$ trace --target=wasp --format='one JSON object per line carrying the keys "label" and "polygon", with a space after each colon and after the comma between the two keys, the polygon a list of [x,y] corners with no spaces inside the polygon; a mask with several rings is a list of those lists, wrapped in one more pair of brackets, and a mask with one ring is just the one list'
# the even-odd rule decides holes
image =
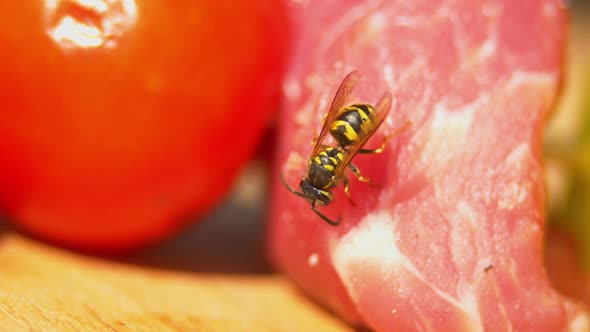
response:
{"label": "wasp", "polygon": [[[365,103],[357,103],[344,107],[345,103],[360,77],[358,71],[352,71],[344,79],[337,90],[328,112],[325,117],[320,134],[312,143],[314,147],[308,160],[307,173],[300,181],[300,192],[293,189],[285,180],[281,173],[281,179],[285,187],[292,193],[302,197],[311,202],[311,208],[319,217],[332,226],[337,226],[340,222],[340,217],[336,220],[332,220],[317,210],[317,206],[325,206],[331,203],[333,199],[331,189],[340,184],[344,184],[344,193],[353,205],[355,204],[350,195],[348,177],[343,173],[348,167],[360,181],[371,184],[370,179],[363,176],[359,170],[351,161],[358,153],[365,154],[381,153],[384,149],[388,139],[394,136],[400,129],[393,134],[385,137],[382,144],[379,148],[371,150],[363,148],[365,144],[381,125],[392,106],[392,94],[386,91],[375,106]],[[329,133],[337,143],[331,146],[324,143]]]}

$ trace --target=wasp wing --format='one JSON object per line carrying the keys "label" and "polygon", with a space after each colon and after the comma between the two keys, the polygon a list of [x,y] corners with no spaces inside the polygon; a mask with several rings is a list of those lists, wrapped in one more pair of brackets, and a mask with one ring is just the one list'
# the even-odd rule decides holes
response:
{"label": "wasp wing", "polygon": [[378,129],[385,119],[391,108],[392,102],[392,96],[390,92],[386,92],[381,98],[374,108],[376,116],[374,126],[354,144],[348,147],[344,156],[343,160],[336,166],[335,174],[342,175],[360,149],[364,148],[363,147],[370,138]]}
{"label": "wasp wing", "polygon": [[340,85],[335,95],[329,110],[325,119],[324,120],[322,129],[317,139],[316,140],[314,148],[310,158],[312,158],[318,154],[323,145],[323,142],[327,135],[330,129],[331,124],[347,99],[350,93],[356,84],[358,80],[360,75],[357,71],[352,71],[346,76]]}

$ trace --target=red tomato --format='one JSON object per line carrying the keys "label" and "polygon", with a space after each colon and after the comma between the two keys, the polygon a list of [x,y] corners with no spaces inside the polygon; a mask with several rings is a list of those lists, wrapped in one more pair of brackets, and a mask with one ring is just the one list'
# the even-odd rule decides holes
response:
{"label": "red tomato", "polygon": [[227,192],[238,170],[250,156],[272,112],[284,55],[285,33],[283,12],[279,0],[217,1],[196,0],[154,1],[123,0],[103,1],[60,0],[28,1],[0,0],[0,202],[5,213],[19,226],[43,238],[86,249],[117,250],[135,248],[172,234],[195,215],[202,215]]}

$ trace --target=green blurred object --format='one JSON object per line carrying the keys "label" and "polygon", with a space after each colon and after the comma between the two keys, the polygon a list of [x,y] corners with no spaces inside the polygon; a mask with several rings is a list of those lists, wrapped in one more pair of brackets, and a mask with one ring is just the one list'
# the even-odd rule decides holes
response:
{"label": "green blurred object", "polygon": [[[584,85],[585,90],[584,94],[583,115],[583,124],[581,138],[582,138],[582,142],[586,144],[584,148],[588,148],[588,144],[590,141],[590,70],[588,70],[588,74],[586,75],[585,86]],[[585,151],[590,152],[590,149]],[[590,59],[590,54],[588,54],[588,55]]]}
{"label": "green blurred object", "polygon": [[565,63],[564,89],[557,108],[546,128],[544,146],[546,187],[550,227],[557,231],[569,234],[578,251],[580,267],[590,274],[590,8],[588,0],[569,1],[571,16],[570,35],[567,59]]}
{"label": "green blurred object", "polygon": [[546,151],[549,156],[552,156],[565,164],[571,180],[571,184],[563,207],[556,211],[552,211],[552,221],[553,225],[571,234],[580,250],[581,262],[582,268],[590,272],[590,151],[590,69],[583,84],[582,123],[578,141],[572,146],[562,147],[559,150],[556,146],[546,145]]}

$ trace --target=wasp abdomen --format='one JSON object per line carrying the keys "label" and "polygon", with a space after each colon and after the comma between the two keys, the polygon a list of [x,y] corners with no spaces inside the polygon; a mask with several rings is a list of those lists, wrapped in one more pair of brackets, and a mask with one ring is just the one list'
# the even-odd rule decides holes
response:
{"label": "wasp abdomen", "polygon": [[330,129],[330,133],[337,141],[343,147],[351,145],[357,141],[359,137],[368,132],[373,127],[374,111],[373,106],[366,104],[354,104],[344,108],[333,122]]}

